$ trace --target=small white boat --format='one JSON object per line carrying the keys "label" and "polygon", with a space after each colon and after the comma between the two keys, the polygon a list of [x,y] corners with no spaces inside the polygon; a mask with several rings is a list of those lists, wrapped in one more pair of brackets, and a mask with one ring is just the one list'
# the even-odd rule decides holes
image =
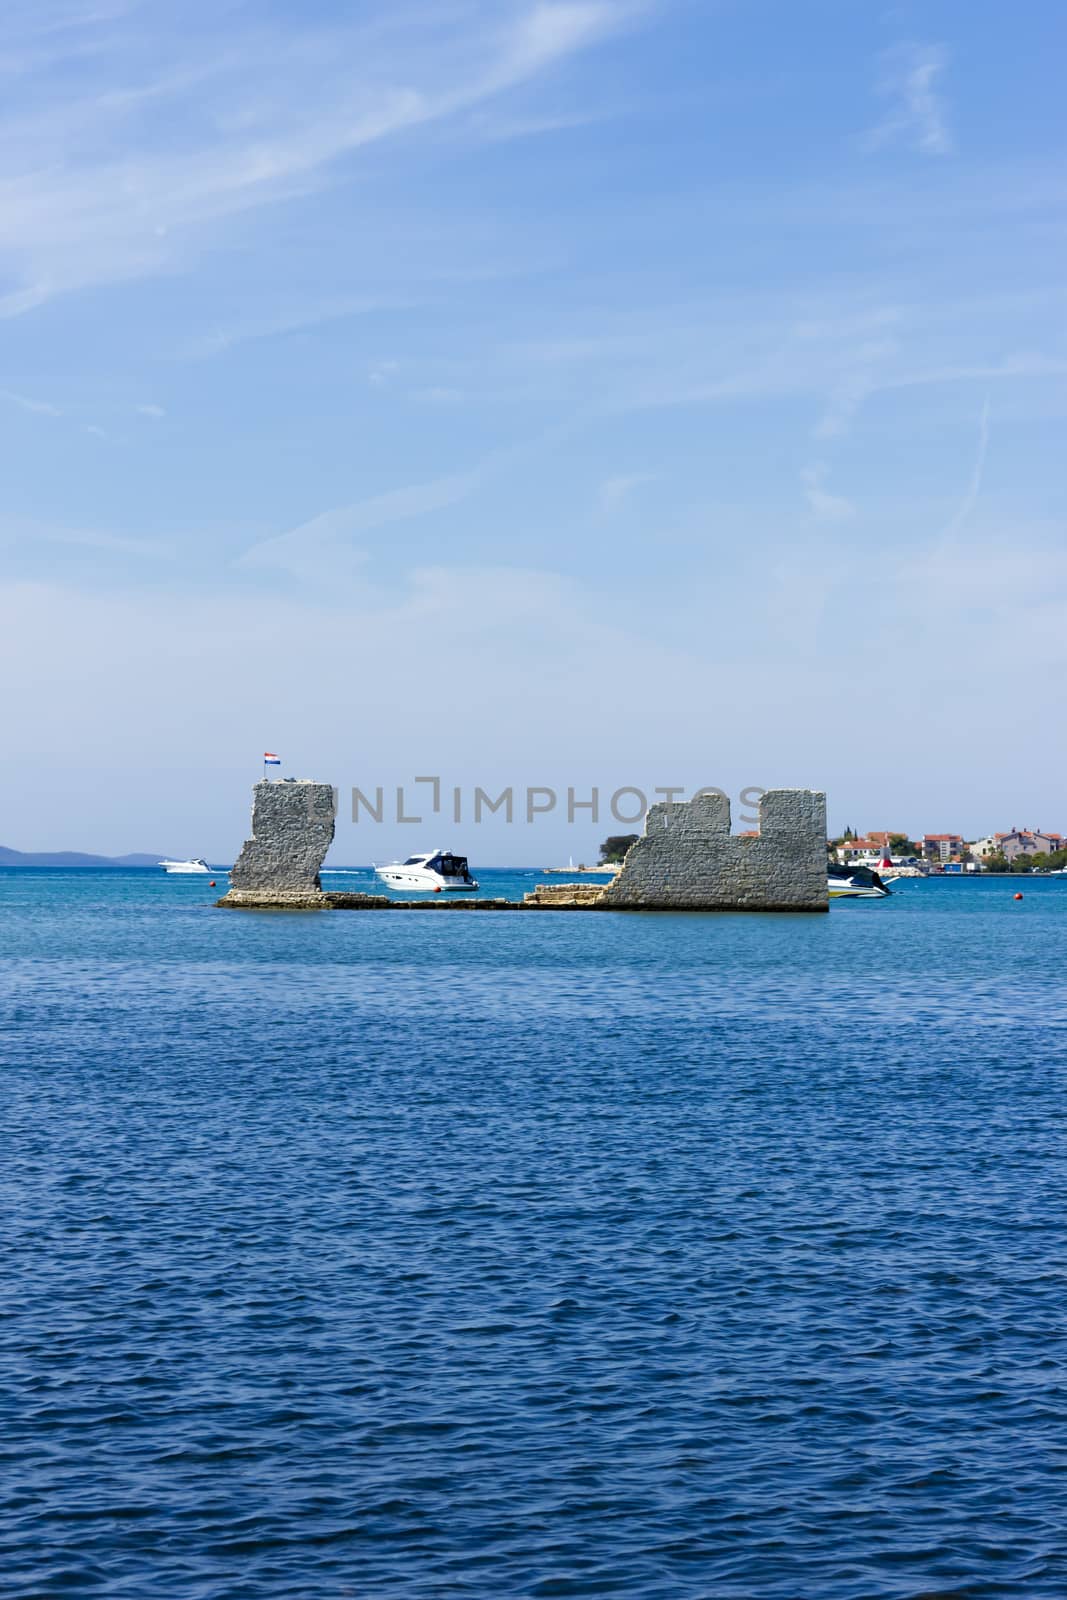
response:
{"label": "small white boat", "polygon": [[437,850],[414,855],[403,861],[374,867],[379,878],[395,888],[410,891],[433,892],[453,891],[468,892],[478,889],[479,885],[470,873],[467,858],[448,851]]}
{"label": "small white boat", "polygon": [[828,895],[829,899],[842,898],[866,898],[877,899],[889,897],[890,891],[877,872],[868,867],[856,865],[844,867],[828,866]]}
{"label": "small white boat", "polygon": [[211,870],[206,862],[202,859],[180,861],[176,860],[164,859],[158,863],[168,874],[206,874]]}

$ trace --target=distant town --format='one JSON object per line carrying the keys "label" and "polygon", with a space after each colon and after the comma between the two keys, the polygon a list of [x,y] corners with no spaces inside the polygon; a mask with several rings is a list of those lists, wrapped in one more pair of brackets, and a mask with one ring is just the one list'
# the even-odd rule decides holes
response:
{"label": "distant town", "polygon": [[829,841],[829,854],[841,865],[865,865],[876,869],[884,865],[926,873],[1020,873],[1064,870],[1067,866],[1067,837],[1037,828],[1017,828],[969,841],[959,834],[947,833],[924,834],[915,840],[902,832],[875,829],[860,836],[848,827],[842,836]]}

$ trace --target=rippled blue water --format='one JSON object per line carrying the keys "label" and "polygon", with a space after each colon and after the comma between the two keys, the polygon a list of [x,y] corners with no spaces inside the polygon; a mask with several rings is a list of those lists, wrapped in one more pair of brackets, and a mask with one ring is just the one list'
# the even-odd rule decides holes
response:
{"label": "rippled blue water", "polygon": [[1067,881],[983,882],[908,883],[890,902],[838,904],[825,917],[216,912],[203,879],[24,871],[0,873],[3,1273],[0,1328],[0,1589],[7,1598],[93,1594],[149,1600],[336,1600],[336,1596],[608,1596],[805,1600],[1067,1594],[1065,941]]}

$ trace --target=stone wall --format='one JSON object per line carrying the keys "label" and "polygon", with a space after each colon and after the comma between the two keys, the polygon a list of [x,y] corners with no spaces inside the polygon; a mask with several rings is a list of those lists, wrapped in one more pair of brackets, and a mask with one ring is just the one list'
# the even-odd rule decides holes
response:
{"label": "stone wall", "polygon": [[334,794],[331,785],[306,781],[260,781],[254,787],[251,838],[246,841],[230,875],[230,890],[219,904],[233,906],[324,907],[329,903],[321,887],[319,871],[334,836]]}
{"label": "stone wall", "polygon": [[[704,910],[827,911],[825,795],[813,791],[779,790],[766,793],[761,801],[759,836],[731,836],[729,800],[718,793],[700,796],[687,803],[662,803],[649,809],[644,835],[631,848],[616,878],[606,886],[591,883],[539,885],[523,902],[463,901],[455,904],[490,909]],[[334,836],[334,792],[328,784],[266,780],[255,785],[251,838],[246,842],[230,876],[230,888],[219,906],[361,909],[405,907],[385,896],[344,893],[329,895],[322,891],[319,870]],[[446,899],[412,904],[449,904]]]}
{"label": "stone wall", "polygon": [[732,836],[729,798],[718,794],[701,795],[686,803],[658,803],[647,812],[645,834],[630,848],[619,874],[605,890],[599,905],[605,909],[793,910],[820,911],[828,910],[825,794],[803,790],[771,790],[761,798],[759,836]]}

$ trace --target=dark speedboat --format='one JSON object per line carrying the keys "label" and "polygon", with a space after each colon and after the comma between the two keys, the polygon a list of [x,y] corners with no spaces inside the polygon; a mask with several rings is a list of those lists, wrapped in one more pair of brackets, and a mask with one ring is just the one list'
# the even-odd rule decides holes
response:
{"label": "dark speedboat", "polygon": [[887,897],[891,892],[877,872],[872,868],[860,865],[839,866],[828,865],[828,898],[869,898],[874,899]]}

